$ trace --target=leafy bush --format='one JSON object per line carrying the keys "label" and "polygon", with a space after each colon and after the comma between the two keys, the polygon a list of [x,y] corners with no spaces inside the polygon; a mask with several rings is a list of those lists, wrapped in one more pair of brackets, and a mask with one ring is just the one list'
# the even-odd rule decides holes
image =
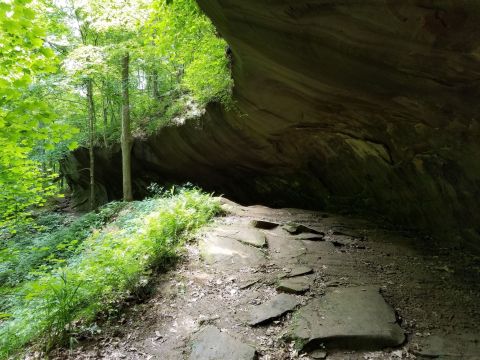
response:
{"label": "leafy bush", "polygon": [[[103,226],[124,207],[125,203],[113,202],[101,208],[98,213],[88,213],[74,220],[68,217],[57,214],[46,214],[39,217],[36,222],[37,226],[33,227],[28,225],[11,238],[0,238],[0,286],[14,287],[26,280],[32,280],[45,272],[62,265],[68,258],[74,254],[78,246],[92,233],[93,229],[97,229]],[[0,300],[0,311],[5,310]]]}
{"label": "leafy bush", "polygon": [[78,249],[78,253],[70,258],[61,268],[56,268],[35,280],[24,283],[21,292],[22,296],[10,310],[10,316],[0,326],[0,356],[8,356],[35,339],[43,339],[46,351],[58,344],[65,344],[72,334],[76,325],[91,323],[100,312],[106,312],[117,307],[119,302],[139,289],[152,269],[161,267],[176,257],[180,245],[197,229],[211,219],[218,210],[218,203],[211,197],[195,189],[182,189],[168,197],[158,198],[132,203],[119,214],[117,219],[101,231],[97,231],[87,238]]}

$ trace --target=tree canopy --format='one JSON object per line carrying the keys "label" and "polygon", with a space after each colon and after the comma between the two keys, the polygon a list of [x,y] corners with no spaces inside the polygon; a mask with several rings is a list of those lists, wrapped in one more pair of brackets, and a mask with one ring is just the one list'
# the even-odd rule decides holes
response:
{"label": "tree canopy", "polygon": [[47,104],[36,95],[35,86],[43,77],[53,73],[57,70],[58,60],[53,50],[44,46],[45,30],[37,18],[29,0],[15,0],[8,2],[0,2],[0,173],[0,226],[3,222],[15,220],[18,215],[25,214],[25,210],[34,205],[41,205],[47,195],[52,194],[53,189],[50,183],[52,175],[49,169],[42,169],[39,163],[31,156],[33,151],[54,149],[55,145],[68,137],[64,124],[54,117]]}
{"label": "tree canopy", "polygon": [[170,123],[174,117],[187,112],[193,102],[199,109],[212,101],[228,103],[232,86],[225,43],[217,34],[209,19],[202,14],[194,0],[0,0],[0,186],[0,227],[14,224],[27,218],[34,208],[43,205],[48,197],[58,192],[56,164],[67,152],[78,146],[108,146],[119,141],[122,100],[121,57],[127,50],[130,55],[130,109],[133,135],[139,137],[147,135]]}

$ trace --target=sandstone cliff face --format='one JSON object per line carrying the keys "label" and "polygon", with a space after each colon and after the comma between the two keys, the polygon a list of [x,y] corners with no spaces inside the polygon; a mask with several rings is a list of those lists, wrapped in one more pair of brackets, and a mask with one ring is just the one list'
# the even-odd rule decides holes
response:
{"label": "sandstone cliff face", "polygon": [[[341,207],[372,211],[386,216],[399,225],[423,229],[445,236],[457,235],[473,244],[480,235],[480,3],[476,1],[447,0],[363,1],[317,0],[197,0],[232,48],[235,110],[227,112],[212,104],[204,117],[181,126],[164,129],[157,135],[134,146],[135,173],[143,184],[152,180],[191,181],[234,197],[241,201],[314,208]],[[118,196],[120,170],[112,170],[118,162],[118,154],[98,155],[105,161],[97,178],[106,198]],[[76,181],[77,192],[83,189]]]}

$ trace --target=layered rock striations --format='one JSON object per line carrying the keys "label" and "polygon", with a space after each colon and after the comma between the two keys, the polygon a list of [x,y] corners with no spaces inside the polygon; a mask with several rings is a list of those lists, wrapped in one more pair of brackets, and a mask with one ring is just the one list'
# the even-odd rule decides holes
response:
{"label": "layered rock striations", "polygon": [[[137,179],[137,193],[149,181],[191,181],[244,202],[313,208],[342,207],[381,214],[403,226],[424,229],[452,240],[454,236],[474,244],[480,232],[480,5],[477,1],[439,0],[374,1],[302,0],[198,0],[199,4],[212,20],[231,47],[235,108],[227,112],[217,105],[211,105],[201,119],[187,121],[185,125],[166,128],[147,140],[136,141],[134,148],[134,175]],[[98,185],[105,198],[116,198],[121,188],[118,151],[100,155]],[[79,195],[85,188],[80,181],[70,180]],[[73,162],[84,158],[79,150]]]}

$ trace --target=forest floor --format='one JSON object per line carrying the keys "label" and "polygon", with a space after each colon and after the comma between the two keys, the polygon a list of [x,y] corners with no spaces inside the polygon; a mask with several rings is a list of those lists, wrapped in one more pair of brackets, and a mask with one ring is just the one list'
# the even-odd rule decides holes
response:
{"label": "forest floor", "polygon": [[410,234],[394,231],[373,222],[353,217],[294,209],[273,209],[261,206],[243,207],[224,199],[222,207],[228,213],[203,230],[187,247],[182,261],[173,269],[155,279],[153,293],[143,302],[131,306],[116,320],[104,325],[95,336],[82,340],[74,349],[57,351],[52,357],[60,359],[160,359],[164,360],[245,359],[275,360],[290,359],[409,359],[431,358],[452,359],[480,359],[480,259],[465,250],[433,244]]}

